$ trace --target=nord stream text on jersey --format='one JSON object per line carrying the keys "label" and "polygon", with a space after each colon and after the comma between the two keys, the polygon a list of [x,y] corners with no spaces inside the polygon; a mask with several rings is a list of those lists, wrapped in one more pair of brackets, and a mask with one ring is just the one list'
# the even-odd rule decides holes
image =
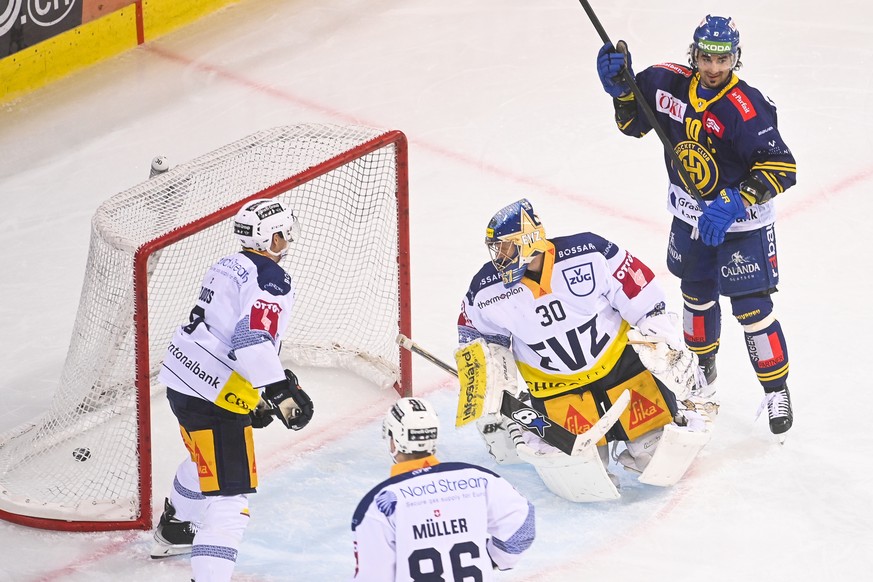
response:
{"label": "nord stream text on jersey", "polygon": [[400,487],[399,489],[404,498],[415,497],[426,495],[433,495],[438,493],[483,488],[487,487],[487,479],[483,478],[471,478],[458,480],[442,479],[433,481],[421,486],[414,486]]}

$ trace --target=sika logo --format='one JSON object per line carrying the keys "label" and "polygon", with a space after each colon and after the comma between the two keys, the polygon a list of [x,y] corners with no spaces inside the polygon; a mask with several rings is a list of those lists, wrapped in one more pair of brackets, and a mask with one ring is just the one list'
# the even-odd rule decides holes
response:
{"label": "sika logo", "polygon": [[587,419],[573,406],[568,406],[564,427],[570,432],[577,435],[586,432],[594,425]]}
{"label": "sika logo", "polygon": [[69,14],[76,4],[76,0],[25,0],[0,0],[0,36],[4,35],[18,22],[21,26],[28,22],[41,27],[50,27],[58,23]]}
{"label": "sika logo", "polygon": [[633,429],[656,417],[664,411],[655,403],[636,392],[632,390],[632,397],[629,408],[629,412],[630,416],[628,426],[629,429]]}

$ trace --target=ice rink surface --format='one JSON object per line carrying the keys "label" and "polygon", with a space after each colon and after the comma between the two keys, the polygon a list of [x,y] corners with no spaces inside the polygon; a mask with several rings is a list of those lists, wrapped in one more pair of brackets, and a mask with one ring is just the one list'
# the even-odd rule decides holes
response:
{"label": "ice rink surface", "polygon": [[[264,128],[309,121],[403,130],[410,142],[413,338],[436,354],[451,360],[458,306],[469,280],[488,255],[482,242],[485,224],[496,209],[523,196],[530,197],[550,236],[591,230],[623,245],[652,266],[680,310],[678,285],[664,267],[668,227],[661,145],[653,134],[639,141],[624,137],[613,126],[611,101],[601,88],[593,65],[600,41],[580,5],[572,0],[319,0],[246,0],[177,32],[0,107],[0,331],[0,432],[13,428],[47,409],[66,355],[84,273],[91,215],[103,200],[144,180],[154,154],[179,164]],[[873,538],[868,437],[873,398],[867,367],[873,312],[863,295],[871,285],[873,121],[864,111],[872,96],[870,6],[865,0],[761,1],[731,5],[744,42],[742,77],[768,94],[779,107],[780,131],[798,159],[798,185],[777,199],[780,289],[774,300],[790,346],[795,424],[783,446],[770,435],[765,418],[753,421],[762,395],[726,301],[719,366],[722,407],[713,439],[684,480],[670,490],[648,487],[622,471],[622,499],[611,503],[578,505],[554,497],[527,466],[497,467],[488,457],[474,428],[452,429],[457,389],[449,376],[420,359],[414,361],[415,391],[437,404],[445,427],[439,457],[494,467],[537,505],[538,538],[517,569],[494,577],[503,581],[644,580],[682,582],[862,580],[869,576]],[[350,518],[360,496],[388,475],[389,458],[380,439],[380,421],[395,395],[339,372],[309,371],[298,375],[316,403],[316,420],[304,431],[292,434],[275,425],[257,434],[261,487],[251,499],[252,520],[240,551],[235,580],[345,580],[354,572]],[[0,581],[189,580],[187,559],[149,560],[151,532],[59,533],[0,523]],[[609,35],[629,41],[636,70],[663,60],[684,63],[692,31],[706,13],[724,11],[724,4],[620,1],[592,3]],[[184,448],[163,396],[153,398],[156,516]]]}

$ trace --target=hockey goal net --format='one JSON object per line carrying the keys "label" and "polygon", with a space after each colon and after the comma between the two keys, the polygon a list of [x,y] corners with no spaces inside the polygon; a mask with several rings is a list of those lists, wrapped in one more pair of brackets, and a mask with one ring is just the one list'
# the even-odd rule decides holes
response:
{"label": "hockey goal net", "polygon": [[282,358],[300,365],[346,368],[405,395],[411,384],[410,357],[394,343],[398,333],[410,334],[407,199],[407,145],[403,133],[369,128],[306,124],[272,129],[255,134],[161,174],[106,201],[95,212],[85,278],[72,337],[58,387],[46,414],[0,437],[0,519],[47,529],[90,531],[152,527],[151,493],[150,396],[164,388],[156,383],[157,372],[174,329],[189,316],[203,273],[215,260],[240,248],[230,223],[239,207],[250,199],[275,197],[289,203],[299,220],[302,234],[283,263],[295,281],[297,294],[288,336],[283,339]]}

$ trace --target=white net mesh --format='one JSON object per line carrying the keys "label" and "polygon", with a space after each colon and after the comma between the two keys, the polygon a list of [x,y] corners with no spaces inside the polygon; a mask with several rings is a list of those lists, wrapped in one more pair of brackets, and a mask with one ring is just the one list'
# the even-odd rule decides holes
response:
{"label": "white net mesh", "polygon": [[[59,385],[48,412],[34,422],[0,437],[0,512],[50,519],[85,521],[132,521],[141,514],[140,443],[145,429],[135,387],[136,360],[136,321],[144,316],[135,307],[134,263],[136,251],[151,242],[184,233],[185,237],[153,253],[148,260],[148,340],[150,391],[162,388],[153,382],[174,328],[186,319],[198,293],[200,278],[214,260],[239,248],[230,223],[239,202],[387,133],[379,129],[317,125],[299,125],[263,131],[173,169],[117,195],[99,207],[93,219],[90,250],[77,318]],[[394,340],[398,332],[399,295],[396,145],[391,143],[310,180],[278,195],[296,211],[302,234],[283,263],[295,281],[297,296],[288,336],[283,340],[283,357],[301,364],[348,368],[385,387],[399,380],[399,352]]]}

